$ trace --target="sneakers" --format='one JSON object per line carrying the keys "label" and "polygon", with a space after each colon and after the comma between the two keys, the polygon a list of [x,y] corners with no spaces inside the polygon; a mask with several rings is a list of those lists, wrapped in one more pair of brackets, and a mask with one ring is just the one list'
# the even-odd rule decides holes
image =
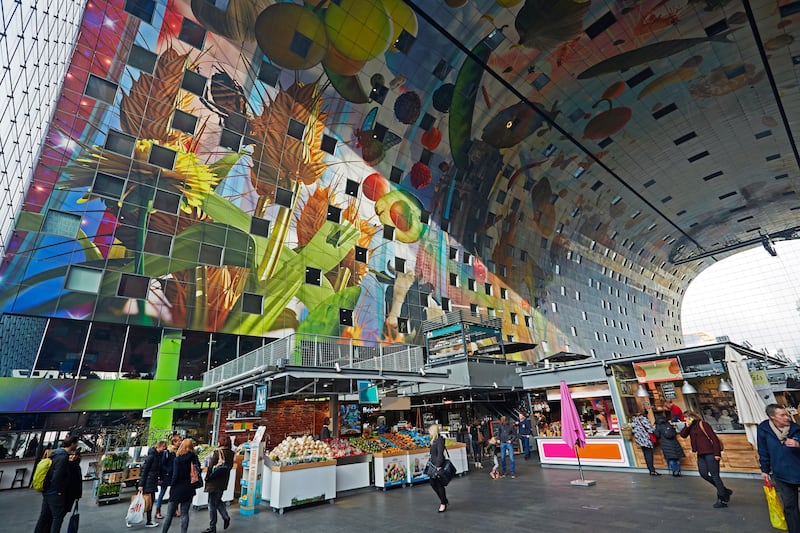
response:
{"label": "sneakers", "polygon": [[728,507],[727,503],[721,500],[716,500],[718,501],[714,504],[713,505],[714,508],[726,508]]}
{"label": "sneakers", "polygon": [[147,528],[154,528],[159,527],[159,524],[155,522],[149,522],[151,523],[146,523],[144,527]]}
{"label": "sneakers", "polygon": [[230,517],[223,519],[223,529],[226,530],[227,530],[230,525]]}
{"label": "sneakers", "polygon": [[125,524],[127,528],[132,528],[132,525],[126,521]]}
{"label": "sneakers", "polygon": [[516,478],[515,474],[512,474],[511,477],[512,479],[516,479]]}

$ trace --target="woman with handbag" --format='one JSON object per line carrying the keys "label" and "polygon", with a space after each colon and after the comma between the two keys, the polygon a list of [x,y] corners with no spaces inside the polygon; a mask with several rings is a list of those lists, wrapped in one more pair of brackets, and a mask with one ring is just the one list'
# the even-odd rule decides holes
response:
{"label": "woman with handbag", "polygon": [[[431,438],[430,453],[430,463],[440,471],[445,463],[445,444],[444,439],[439,433],[439,426],[436,424],[431,424],[428,429]],[[445,512],[449,503],[447,499],[445,485],[435,476],[430,477],[430,484],[440,501],[438,512]]]}
{"label": "woman with handbag", "polygon": [[170,495],[168,511],[163,524],[162,533],[169,531],[176,510],[180,511],[181,533],[187,533],[189,524],[189,510],[197,488],[202,488],[203,484],[199,459],[194,451],[194,441],[187,437],[181,443],[176,453],[176,457],[173,466],[172,478],[170,488]]}
{"label": "woman with handbag", "polygon": [[142,467],[138,484],[138,490],[143,493],[145,500],[145,504],[146,522],[145,527],[150,528],[154,528],[159,525],[152,518],[152,509],[155,496],[158,491],[158,485],[161,474],[162,464],[162,453],[166,448],[166,442],[162,440],[157,443],[156,446],[149,448],[147,456]]}
{"label": "woman with handbag", "polygon": [[483,460],[483,455],[482,451],[484,444],[484,440],[479,421],[477,420],[473,420],[469,427],[469,431],[471,436],[471,440],[473,456],[476,468],[480,469],[483,468],[482,462]]}
{"label": "woman with handbag", "polygon": [[218,449],[210,456],[206,478],[205,490],[208,494],[208,507],[210,515],[209,527],[202,533],[215,533],[218,513],[223,520],[223,529],[228,529],[230,522],[230,517],[222,498],[224,492],[228,486],[230,475],[234,460],[234,454],[232,450],[230,436],[220,436]]}
{"label": "woman with handbag", "polygon": [[634,418],[632,422],[632,428],[635,442],[642,450],[647,467],[651,476],[660,476],[661,474],[656,471],[654,465],[654,445],[657,440],[654,434],[654,429],[651,423],[645,416],[643,412],[639,412]]}
{"label": "woman with handbag", "polygon": [[688,411],[685,415],[687,421],[686,425],[680,432],[681,437],[690,438],[692,451],[697,454],[697,463],[700,476],[709,483],[715,487],[717,494],[717,501],[713,504],[713,508],[723,508],[727,507],[733,492],[724,485],[720,476],[720,463],[723,446],[720,440],[709,423],[700,418],[699,414]]}

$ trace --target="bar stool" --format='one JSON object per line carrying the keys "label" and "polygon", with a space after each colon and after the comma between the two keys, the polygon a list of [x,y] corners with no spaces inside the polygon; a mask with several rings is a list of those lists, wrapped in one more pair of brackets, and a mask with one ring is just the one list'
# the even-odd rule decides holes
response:
{"label": "bar stool", "polygon": [[24,488],[25,477],[27,472],[27,468],[17,468],[15,472],[14,478],[9,488],[14,488],[15,484],[19,483],[19,488]]}

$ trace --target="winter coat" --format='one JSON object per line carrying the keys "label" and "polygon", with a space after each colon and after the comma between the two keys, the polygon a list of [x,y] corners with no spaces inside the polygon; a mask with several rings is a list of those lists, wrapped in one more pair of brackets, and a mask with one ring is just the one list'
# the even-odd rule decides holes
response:
{"label": "winter coat", "polygon": [[47,495],[64,495],[67,491],[69,475],[68,462],[68,453],[64,448],[58,447],[50,456],[52,463],[45,478],[43,493]]}
{"label": "winter coat", "polygon": [[509,422],[505,424],[500,423],[497,428],[495,432],[495,436],[499,441],[501,443],[515,443],[517,440],[517,433],[514,425]]}
{"label": "winter coat", "polygon": [[81,498],[83,485],[83,475],[80,463],[80,458],[73,461],[68,460],[66,465],[67,471],[67,478],[66,489],[64,493],[67,499],[67,503],[71,506],[72,502]]}
{"label": "winter coat", "polygon": [[166,486],[170,486],[171,484],[173,467],[176,456],[175,451],[168,448],[161,453],[161,485]]}
{"label": "winter coat", "polygon": [[699,455],[707,455],[712,454],[715,456],[720,456],[723,449],[723,445],[714,431],[710,424],[704,421],[694,420],[691,425],[687,425],[680,433],[681,437],[685,438],[690,437],[692,450]]}
{"label": "winter coat", "polygon": [[195,453],[191,452],[175,458],[173,465],[172,477],[170,487],[170,502],[174,501],[180,503],[191,502],[196,493],[191,483],[191,464],[195,463],[199,475],[201,469],[198,457]]}
{"label": "winter coat", "polygon": [[660,447],[664,456],[665,460],[678,460],[686,456],[681,445],[677,438],[677,432],[673,426],[663,416],[659,416],[656,420],[655,432],[654,433],[659,440]]}
{"label": "winter coat", "polygon": [[440,435],[436,440],[432,441],[430,448],[430,460],[432,464],[438,468],[440,468],[444,465],[445,457],[445,443],[443,438]]}
{"label": "winter coat", "polygon": [[[212,479],[208,479],[208,474],[207,474],[204,492],[223,492],[227,489],[230,473],[230,469],[227,476],[218,475]],[[219,463],[220,452],[223,454],[225,463],[232,469],[234,468],[234,452],[229,449],[219,449],[214,452],[210,458],[208,466],[208,473],[210,473],[214,466]]]}
{"label": "winter coat", "polygon": [[138,487],[142,488],[144,493],[149,494],[158,492],[158,488],[162,465],[162,456],[154,447],[150,447],[140,472],[140,479],[138,483]]}
{"label": "winter coat", "polygon": [[635,442],[642,448],[653,448],[654,445],[649,436],[654,430],[648,419],[643,416],[637,416],[633,419],[632,428]]}
{"label": "winter coat", "polygon": [[[761,471],[765,473],[772,473],[774,478],[789,484],[800,484],[800,448],[790,448],[780,441],[770,426],[767,419],[759,424],[757,432],[757,439],[759,459]],[[796,440],[800,440],[800,425],[791,422],[787,437]]]}

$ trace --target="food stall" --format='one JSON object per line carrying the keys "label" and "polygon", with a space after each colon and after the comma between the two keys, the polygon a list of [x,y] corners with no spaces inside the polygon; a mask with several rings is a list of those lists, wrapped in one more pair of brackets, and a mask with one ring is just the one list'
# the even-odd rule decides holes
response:
{"label": "food stall", "polygon": [[298,438],[288,437],[269,453],[271,475],[269,482],[269,504],[272,509],[283,514],[285,509],[306,504],[326,501],[333,503],[336,496],[337,463],[328,444],[322,441],[317,441],[308,436]]}
{"label": "food stall", "polygon": [[372,460],[372,456],[358,448],[349,440],[341,438],[334,438],[327,442],[331,449],[333,456],[336,461],[336,491],[337,495],[346,491],[370,486],[370,464]]}

